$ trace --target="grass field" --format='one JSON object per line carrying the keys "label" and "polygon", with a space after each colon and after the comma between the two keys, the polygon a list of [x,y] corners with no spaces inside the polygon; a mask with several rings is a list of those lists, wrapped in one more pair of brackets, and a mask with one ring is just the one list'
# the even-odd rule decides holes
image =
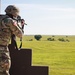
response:
{"label": "grass field", "polygon": [[[34,38],[34,36],[24,36],[23,39],[23,48],[28,48],[32,49],[33,54],[32,57],[32,65],[48,66],[49,66],[49,75],[75,75],[75,36],[67,36],[69,37],[63,36],[57,36],[55,35],[54,37],[55,41],[47,41],[47,38],[51,37],[53,37],[48,35],[48,36],[43,35],[41,40],[40,41],[36,41]],[[64,42],[58,41],[58,38],[62,38],[67,39],[70,41],[68,42]],[[31,39],[33,39],[33,41],[28,41]],[[16,41],[19,42],[19,41],[20,40]]]}

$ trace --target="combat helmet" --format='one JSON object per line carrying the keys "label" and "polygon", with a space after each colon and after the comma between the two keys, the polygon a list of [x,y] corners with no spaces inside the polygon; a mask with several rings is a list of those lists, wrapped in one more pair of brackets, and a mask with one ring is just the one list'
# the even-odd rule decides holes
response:
{"label": "combat helmet", "polygon": [[6,7],[8,8],[5,9],[6,14],[10,14],[19,13],[19,9],[14,5],[10,5]]}

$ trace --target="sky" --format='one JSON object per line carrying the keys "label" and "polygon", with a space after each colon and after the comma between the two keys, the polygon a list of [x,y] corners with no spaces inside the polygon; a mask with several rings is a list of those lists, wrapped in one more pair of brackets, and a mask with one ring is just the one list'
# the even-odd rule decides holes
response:
{"label": "sky", "polygon": [[4,9],[5,11],[5,8],[9,5],[16,5],[20,10],[20,14],[22,18],[24,18],[27,24],[28,25],[24,27],[24,34],[27,35],[34,35],[38,34],[43,35],[75,35],[75,0],[1,0],[1,14],[5,14]]}

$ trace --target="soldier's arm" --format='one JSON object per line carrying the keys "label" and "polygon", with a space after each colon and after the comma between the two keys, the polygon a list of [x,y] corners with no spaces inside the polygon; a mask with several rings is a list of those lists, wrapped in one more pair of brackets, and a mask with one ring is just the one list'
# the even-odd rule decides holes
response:
{"label": "soldier's arm", "polygon": [[4,20],[4,24],[8,27],[9,27],[9,28],[12,32],[13,34],[20,38],[22,37],[23,33],[22,31],[18,26],[16,21],[10,18],[8,18]]}

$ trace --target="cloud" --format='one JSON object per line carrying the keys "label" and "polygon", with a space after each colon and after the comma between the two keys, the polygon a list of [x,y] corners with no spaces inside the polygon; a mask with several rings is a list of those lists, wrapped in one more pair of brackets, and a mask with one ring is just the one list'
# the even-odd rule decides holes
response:
{"label": "cloud", "polygon": [[66,7],[60,7],[59,5],[59,7],[51,5],[39,4],[14,4],[16,5],[22,9],[29,9],[27,10],[32,9],[33,9],[37,10],[35,9],[39,10],[52,11],[58,11],[71,12],[75,12],[75,8],[70,7],[72,8]]}
{"label": "cloud", "polygon": [[[70,7],[72,8],[68,7],[63,7],[59,6],[59,7],[56,5],[52,5],[40,4],[13,4],[17,6],[22,10],[38,10],[45,11],[58,12],[74,12],[75,14],[75,8],[74,8]],[[3,7],[6,7],[11,4],[3,4]]]}
{"label": "cloud", "polygon": [[[40,4],[42,5],[38,4],[17,4],[17,7],[18,5],[21,10],[21,14],[22,13],[26,12],[28,15],[33,16],[33,18],[38,17],[35,19],[44,20],[57,19],[75,19],[75,8],[71,8],[61,7],[55,7],[50,5],[46,5]],[[40,17],[39,18],[39,16],[40,16]]]}

